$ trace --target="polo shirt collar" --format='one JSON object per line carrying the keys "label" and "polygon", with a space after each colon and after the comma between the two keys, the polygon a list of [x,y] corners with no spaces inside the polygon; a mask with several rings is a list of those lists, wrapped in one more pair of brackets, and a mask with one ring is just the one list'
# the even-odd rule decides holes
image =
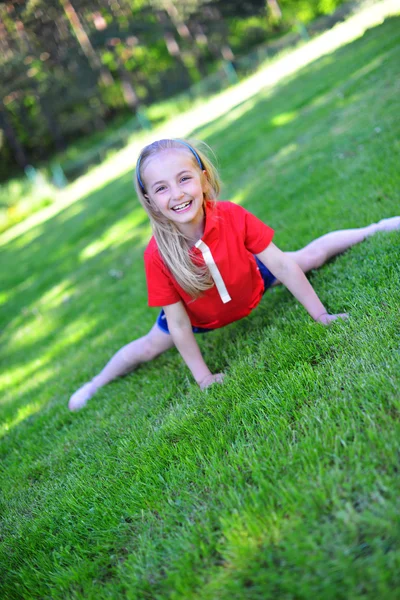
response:
{"label": "polo shirt collar", "polygon": [[214,240],[218,239],[219,229],[219,221],[218,214],[217,201],[212,203],[206,203],[205,208],[205,217],[206,215],[205,224],[205,229],[203,235],[200,239],[208,244]]}

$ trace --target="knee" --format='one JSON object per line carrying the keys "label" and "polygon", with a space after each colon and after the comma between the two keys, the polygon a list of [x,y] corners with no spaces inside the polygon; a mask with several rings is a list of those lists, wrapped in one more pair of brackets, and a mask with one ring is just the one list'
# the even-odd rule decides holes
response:
{"label": "knee", "polygon": [[128,369],[135,368],[140,363],[150,361],[157,355],[157,351],[148,336],[144,336],[122,347],[118,353]]}
{"label": "knee", "polygon": [[323,248],[319,247],[313,248],[305,248],[303,251],[303,255],[301,258],[301,266],[304,272],[319,268],[321,266],[326,262],[327,258],[327,253]]}
{"label": "knee", "polygon": [[152,360],[162,353],[162,351],[153,340],[149,334],[143,338],[142,355],[142,361],[147,362]]}
{"label": "knee", "polygon": [[327,259],[327,255],[326,251],[322,248],[316,248],[312,250],[311,255],[311,260],[316,266],[312,268],[315,268],[321,266],[325,263]]}

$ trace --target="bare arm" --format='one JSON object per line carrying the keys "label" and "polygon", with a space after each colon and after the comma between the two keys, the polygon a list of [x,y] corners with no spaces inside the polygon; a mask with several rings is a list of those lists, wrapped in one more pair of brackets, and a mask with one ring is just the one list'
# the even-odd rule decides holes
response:
{"label": "bare arm", "polygon": [[175,345],[199,386],[203,389],[215,382],[221,382],[223,378],[223,374],[217,374],[213,375],[206,364],[203,358],[192,330],[192,326],[184,306],[179,300],[179,302],[163,307],[167,320],[169,330]]}
{"label": "bare arm", "polygon": [[348,316],[343,314],[337,315],[329,315],[327,311],[301,269],[294,260],[271,243],[266,249],[257,255],[259,259],[274,275],[278,280],[282,282],[285,286],[304,307],[313,319],[324,324],[328,324],[331,321],[339,317],[344,318]]}

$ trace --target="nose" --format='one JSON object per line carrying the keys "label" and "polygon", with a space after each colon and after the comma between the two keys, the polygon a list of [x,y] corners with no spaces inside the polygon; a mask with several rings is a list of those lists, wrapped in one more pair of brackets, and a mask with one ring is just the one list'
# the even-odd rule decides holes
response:
{"label": "nose", "polygon": [[180,200],[183,197],[184,193],[180,187],[176,184],[174,184],[171,188],[171,195],[172,199],[176,200]]}

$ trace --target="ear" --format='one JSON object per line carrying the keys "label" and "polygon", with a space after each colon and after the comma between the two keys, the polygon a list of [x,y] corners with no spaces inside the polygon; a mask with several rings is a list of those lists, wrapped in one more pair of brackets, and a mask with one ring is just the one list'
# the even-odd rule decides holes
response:
{"label": "ear", "polygon": [[209,183],[208,174],[206,170],[203,170],[202,173],[202,184],[205,191],[208,191],[209,187]]}
{"label": "ear", "polygon": [[148,204],[154,212],[158,213],[159,212],[160,212],[159,208],[157,207],[155,203],[151,202],[150,198],[148,194],[143,194]]}

